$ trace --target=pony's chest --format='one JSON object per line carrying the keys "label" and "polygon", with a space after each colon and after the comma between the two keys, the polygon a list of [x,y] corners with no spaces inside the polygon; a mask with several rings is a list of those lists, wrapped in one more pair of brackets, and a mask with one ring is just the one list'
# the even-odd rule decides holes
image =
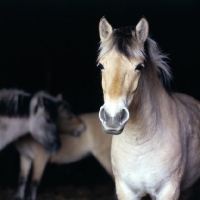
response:
{"label": "pony's chest", "polygon": [[161,167],[160,169],[158,166],[159,164],[154,161],[151,156],[132,156],[122,152],[117,155],[118,156],[112,155],[112,163],[114,174],[127,183],[132,187],[137,188],[147,187],[147,188],[151,187],[155,187],[155,184],[160,184],[161,179],[162,181],[163,174],[166,170]]}
{"label": "pony's chest", "polygon": [[161,183],[163,179],[163,174],[165,174],[166,170],[162,168],[160,169],[154,165],[156,165],[156,163],[151,163],[151,160],[142,161],[135,159],[134,159],[132,163],[126,162],[126,160],[125,159],[123,163],[118,163],[113,165],[113,168],[114,174],[118,176],[123,181],[131,188],[133,189],[140,190],[145,193],[149,193],[150,191],[154,191],[158,188]]}
{"label": "pony's chest", "polygon": [[117,138],[117,140],[113,139],[111,155],[112,155],[112,164],[114,175],[127,184],[133,189],[139,190],[143,193],[154,193],[162,184],[165,177],[169,177],[173,175],[172,171],[178,167],[178,163],[170,164],[169,154],[167,158],[165,153],[156,148],[150,151],[144,147],[140,148],[134,148],[130,143],[123,144],[122,139]]}

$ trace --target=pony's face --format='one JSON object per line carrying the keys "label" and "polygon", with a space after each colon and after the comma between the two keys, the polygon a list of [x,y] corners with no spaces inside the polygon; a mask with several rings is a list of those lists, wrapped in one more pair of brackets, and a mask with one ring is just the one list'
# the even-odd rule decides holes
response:
{"label": "pony's face", "polygon": [[59,150],[61,146],[60,140],[57,133],[57,129],[56,124],[57,120],[58,108],[60,104],[60,100],[51,99],[47,97],[38,95],[35,96],[37,97],[33,97],[31,101],[30,118],[30,122],[29,120],[30,126],[30,133],[33,137],[35,139],[41,144],[42,144],[47,151],[51,153],[53,153]]}
{"label": "pony's face", "polygon": [[[114,44],[111,49],[101,56],[99,58],[99,66],[102,72],[102,86],[104,97],[104,105],[100,108],[99,117],[102,123],[105,132],[111,134],[120,134],[123,130],[125,125],[129,118],[129,111],[128,109],[134,97],[134,94],[137,89],[138,83],[140,77],[141,71],[144,66],[144,57],[141,56],[137,58],[131,57],[127,58],[125,55],[121,54],[119,50],[118,51]],[[112,43],[113,36],[112,32],[112,28],[104,18],[100,22],[99,28],[102,45],[101,51],[109,47],[106,47],[107,43]],[[141,31],[140,34],[143,34],[140,26],[145,26],[144,23],[148,23],[144,20],[138,23],[141,23],[135,28]],[[141,37],[139,42],[142,44],[147,36],[147,34]]]}
{"label": "pony's face", "polygon": [[85,129],[86,128],[85,125],[82,120],[73,113],[71,111],[68,106],[64,101],[63,103],[60,107],[58,113],[57,126],[57,130],[59,134],[66,134],[71,135],[76,137],[80,135]]}

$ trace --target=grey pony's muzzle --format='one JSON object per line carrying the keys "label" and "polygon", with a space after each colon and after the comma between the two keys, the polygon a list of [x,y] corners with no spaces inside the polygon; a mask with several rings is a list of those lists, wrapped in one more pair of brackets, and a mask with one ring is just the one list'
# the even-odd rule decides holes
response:
{"label": "grey pony's muzzle", "polygon": [[54,153],[55,153],[60,150],[61,147],[61,143],[60,138],[61,137],[57,136],[56,137],[50,140],[46,139],[43,139],[39,141],[40,140],[36,140],[46,149],[47,152],[51,154]]}
{"label": "grey pony's muzzle", "polygon": [[61,146],[61,142],[59,138],[56,139],[56,140],[51,143],[50,143],[46,146],[46,150],[50,153],[55,153],[60,150]]}
{"label": "grey pony's muzzle", "polygon": [[100,109],[99,113],[99,117],[102,123],[103,127],[103,129],[106,133],[111,134],[117,135],[121,133],[123,130],[126,123],[129,118],[129,111],[125,108],[123,109],[119,112],[113,117],[112,117],[108,114],[103,106]]}

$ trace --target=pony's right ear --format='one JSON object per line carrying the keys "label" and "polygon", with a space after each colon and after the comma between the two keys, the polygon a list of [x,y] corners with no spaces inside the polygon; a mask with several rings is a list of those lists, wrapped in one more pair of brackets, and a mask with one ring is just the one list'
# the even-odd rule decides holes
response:
{"label": "pony's right ear", "polygon": [[113,30],[111,25],[107,22],[106,18],[103,17],[103,19],[102,17],[99,23],[99,33],[101,41],[103,41],[108,38],[111,34]]}

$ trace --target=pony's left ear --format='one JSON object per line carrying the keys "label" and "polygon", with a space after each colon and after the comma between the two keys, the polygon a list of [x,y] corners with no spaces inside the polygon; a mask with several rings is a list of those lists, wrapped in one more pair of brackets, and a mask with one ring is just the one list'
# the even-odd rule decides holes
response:
{"label": "pony's left ear", "polygon": [[103,17],[100,21],[99,24],[99,33],[101,41],[103,41],[108,38],[111,34],[113,30],[111,25],[107,22],[106,18]]}
{"label": "pony's left ear", "polygon": [[142,43],[144,43],[146,41],[149,31],[149,25],[146,19],[145,18],[141,18],[141,19],[136,26],[135,32],[136,30],[136,36],[138,40]]}

